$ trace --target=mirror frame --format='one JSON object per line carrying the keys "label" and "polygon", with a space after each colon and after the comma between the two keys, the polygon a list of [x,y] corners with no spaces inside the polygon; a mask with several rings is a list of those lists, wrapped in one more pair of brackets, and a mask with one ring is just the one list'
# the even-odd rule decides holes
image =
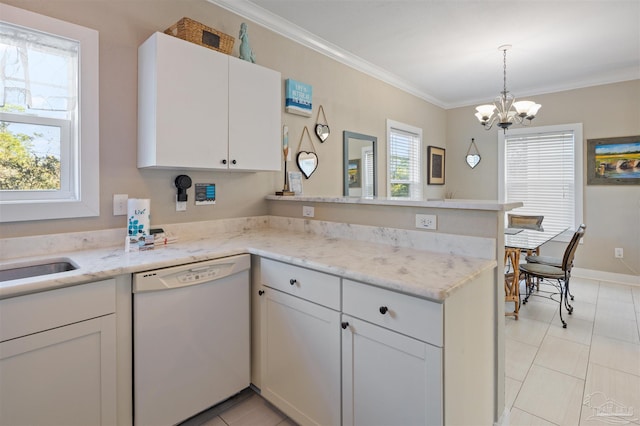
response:
{"label": "mirror frame", "polygon": [[343,133],[343,195],[348,198],[349,194],[348,171],[349,158],[348,160],[349,146],[349,139],[355,139],[372,142],[372,148],[374,157],[373,166],[373,196],[377,197],[377,137],[344,130]]}

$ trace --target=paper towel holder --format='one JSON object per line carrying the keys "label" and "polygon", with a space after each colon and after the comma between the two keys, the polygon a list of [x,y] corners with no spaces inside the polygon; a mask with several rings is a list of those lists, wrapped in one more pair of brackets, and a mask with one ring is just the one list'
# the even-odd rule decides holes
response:
{"label": "paper towel holder", "polygon": [[192,182],[191,178],[187,175],[180,175],[175,178],[175,185],[177,189],[177,202],[187,202],[187,192],[186,190],[192,186]]}

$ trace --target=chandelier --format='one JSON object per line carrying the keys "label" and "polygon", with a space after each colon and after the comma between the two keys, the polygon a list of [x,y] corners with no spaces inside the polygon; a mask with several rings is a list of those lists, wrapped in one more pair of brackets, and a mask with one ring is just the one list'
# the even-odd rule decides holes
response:
{"label": "chandelier", "polygon": [[522,125],[528,125],[533,120],[541,105],[531,101],[520,101],[516,102],[514,97],[506,88],[506,53],[511,47],[511,45],[504,45],[497,48],[503,51],[503,67],[504,83],[503,90],[500,95],[495,98],[493,104],[488,104],[477,106],[475,115],[486,130],[490,130],[495,123],[505,131],[510,126],[514,123]]}

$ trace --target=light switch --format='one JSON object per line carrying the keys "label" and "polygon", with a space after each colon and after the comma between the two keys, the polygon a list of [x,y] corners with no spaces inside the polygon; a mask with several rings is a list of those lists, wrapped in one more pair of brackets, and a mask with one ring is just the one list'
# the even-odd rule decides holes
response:
{"label": "light switch", "polygon": [[113,194],[113,216],[123,215],[127,215],[127,210],[128,194]]}

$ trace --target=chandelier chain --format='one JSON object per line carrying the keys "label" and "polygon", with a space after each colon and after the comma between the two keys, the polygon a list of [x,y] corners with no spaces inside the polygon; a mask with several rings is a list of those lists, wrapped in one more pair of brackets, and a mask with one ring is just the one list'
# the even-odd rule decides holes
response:
{"label": "chandelier chain", "polygon": [[506,86],[506,55],[507,49],[504,49],[503,52],[503,92],[506,96],[507,91]]}

